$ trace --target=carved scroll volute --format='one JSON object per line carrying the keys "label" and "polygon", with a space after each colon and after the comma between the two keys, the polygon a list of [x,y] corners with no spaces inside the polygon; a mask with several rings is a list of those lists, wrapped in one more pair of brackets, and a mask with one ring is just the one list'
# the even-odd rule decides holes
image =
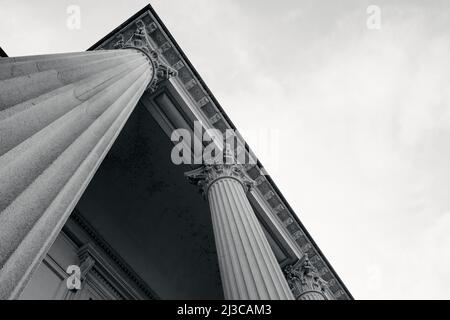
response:
{"label": "carved scroll volute", "polygon": [[221,161],[213,161],[212,163],[206,164],[199,168],[185,173],[185,175],[189,182],[198,186],[200,191],[206,199],[207,197],[208,189],[216,180],[223,178],[233,178],[241,183],[246,193],[250,191],[255,186],[255,182],[245,173],[245,165],[236,163],[233,153],[229,145],[227,144]]}
{"label": "carved scroll volute", "polygon": [[138,50],[145,54],[151,63],[154,70],[154,76],[146,89],[151,92],[155,91],[161,82],[177,75],[177,71],[162,61],[160,56],[157,51],[153,50],[146,28],[145,23],[141,20],[137,20],[135,24],[135,30],[129,38],[125,39],[124,35],[120,33],[116,35],[115,41],[112,46],[115,49],[122,49],[133,48]]}
{"label": "carved scroll volute", "polygon": [[286,266],[283,271],[290,287],[296,299],[305,299],[324,300],[328,299],[328,284],[320,275],[317,270],[312,264],[307,255],[306,254],[294,264]]}

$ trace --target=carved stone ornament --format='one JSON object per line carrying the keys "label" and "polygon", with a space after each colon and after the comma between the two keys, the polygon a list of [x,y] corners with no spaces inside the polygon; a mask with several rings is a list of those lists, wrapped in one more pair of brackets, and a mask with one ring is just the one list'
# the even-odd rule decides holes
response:
{"label": "carved stone ornament", "polygon": [[286,266],[283,271],[290,287],[296,299],[301,299],[301,296],[307,293],[313,292],[320,293],[323,299],[327,299],[328,285],[326,281],[322,279],[317,270],[312,264],[309,259],[306,253],[303,257],[294,264]]}
{"label": "carved stone ornament", "polygon": [[152,80],[150,82],[147,88],[151,93],[156,90],[159,83],[172,77],[177,76],[177,71],[166,64],[162,61],[157,51],[152,49],[145,25],[141,19],[136,22],[136,28],[133,34],[129,38],[125,40],[123,34],[118,34],[116,37],[116,41],[113,45],[113,49],[124,49],[131,48],[139,50],[146,55],[154,71]]}
{"label": "carved stone ornament", "polygon": [[205,198],[207,198],[207,193],[210,186],[216,181],[223,178],[232,178],[238,180],[244,188],[245,192],[249,192],[255,184],[253,180],[247,176],[244,170],[246,165],[236,164],[231,152],[227,147],[222,163],[216,161],[212,164],[206,164],[199,168],[185,173],[186,178],[193,184],[197,185]]}

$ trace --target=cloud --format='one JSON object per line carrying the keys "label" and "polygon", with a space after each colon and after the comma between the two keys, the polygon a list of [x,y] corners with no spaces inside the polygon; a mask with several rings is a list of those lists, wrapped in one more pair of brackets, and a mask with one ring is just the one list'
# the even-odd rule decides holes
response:
{"label": "cloud", "polygon": [[[381,30],[366,29],[366,8],[372,1],[263,1],[158,0],[152,4],[240,131],[274,130],[279,132],[279,167],[275,170],[269,155],[258,155],[283,193],[356,298],[449,298],[450,235],[450,165],[450,74],[450,33],[450,1],[378,1],[382,16]],[[1,1],[0,37],[8,54],[17,55],[84,50],[143,6],[143,1],[80,1],[83,23],[80,33],[69,32],[65,27],[65,2],[43,1],[37,6],[24,5],[19,2]],[[249,145],[258,144],[258,137],[248,134]]]}
{"label": "cloud", "polygon": [[[366,4],[361,1],[327,2],[295,1],[258,5],[253,1],[209,2],[202,7],[208,13],[192,14],[189,36],[175,17],[172,22],[175,38],[183,40],[188,54],[233,121],[251,144],[259,142],[250,134],[247,138],[244,129],[274,129],[279,131],[279,170],[272,170],[268,155],[259,155],[281,190],[356,298],[408,298],[427,297],[424,290],[434,286],[434,297],[449,297],[444,285],[436,285],[443,278],[429,272],[426,281],[412,281],[425,265],[416,258],[425,250],[426,259],[439,260],[439,253],[426,247],[435,241],[430,235],[438,232],[434,226],[450,208],[448,196],[450,172],[448,164],[450,160],[448,125],[450,97],[449,93],[448,57],[450,53],[448,34],[448,3],[380,2],[382,13],[382,26],[379,31],[367,30],[366,25]],[[450,270],[449,261],[443,260],[441,271]],[[194,2],[183,2],[186,7],[195,6]]]}

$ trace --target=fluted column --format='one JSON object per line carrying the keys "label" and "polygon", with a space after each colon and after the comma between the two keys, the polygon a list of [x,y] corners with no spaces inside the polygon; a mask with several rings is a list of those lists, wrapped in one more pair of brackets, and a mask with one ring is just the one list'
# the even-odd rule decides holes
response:
{"label": "fluted column", "polygon": [[151,58],[141,50],[133,49],[115,50],[0,59],[0,299],[17,298],[34,270],[45,254],[59,232],[144,91],[155,76]]}
{"label": "fluted column", "polygon": [[224,165],[211,165],[186,173],[187,177],[192,181],[200,185],[208,199],[210,207],[224,294],[227,300],[241,300],[245,299],[258,300],[263,299],[280,300],[293,299],[293,296],[286,281],[274,254],[265,236],[261,226],[246,196],[249,181],[238,165]]}

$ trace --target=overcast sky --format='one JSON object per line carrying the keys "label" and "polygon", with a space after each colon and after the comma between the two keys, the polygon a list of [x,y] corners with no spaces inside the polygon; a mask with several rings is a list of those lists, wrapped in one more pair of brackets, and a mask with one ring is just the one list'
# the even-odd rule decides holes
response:
{"label": "overcast sky", "polygon": [[[345,283],[355,298],[450,298],[450,1],[310,0],[154,0],[150,2],[240,131],[252,146],[260,146],[262,134],[272,134],[274,152],[262,152],[259,157],[287,199]],[[52,0],[0,0],[0,46],[11,56],[74,51],[83,51],[144,6],[149,1],[117,0],[76,1]],[[67,5],[79,5],[81,9],[81,27],[78,31],[67,28]],[[381,10],[381,29],[369,29],[366,23],[369,16],[366,11],[368,5],[377,5]]]}

